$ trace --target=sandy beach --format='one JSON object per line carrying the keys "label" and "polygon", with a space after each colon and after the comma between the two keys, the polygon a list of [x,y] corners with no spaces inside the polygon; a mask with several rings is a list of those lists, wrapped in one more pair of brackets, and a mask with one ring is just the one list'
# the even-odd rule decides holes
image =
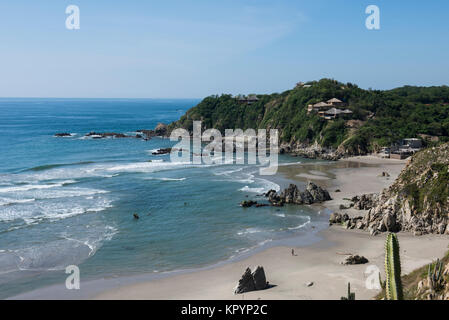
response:
{"label": "sandy beach", "polygon": [[[243,260],[227,264],[211,269],[184,273],[146,282],[118,287],[104,292],[93,298],[98,299],[219,299],[229,300],[256,299],[339,299],[345,292],[349,281],[357,299],[372,299],[379,291],[367,288],[366,282],[371,273],[365,273],[368,269],[373,270],[375,266],[384,273],[384,235],[373,237],[366,232],[351,230],[346,230],[339,226],[333,226],[319,233],[322,240],[310,246],[294,248],[296,255],[292,256],[290,247],[275,247],[255,254]],[[289,179],[301,182],[312,181],[328,189],[333,199],[323,205],[333,211],[343,212],[339,208],[340,204],[348,203],[346,199],[366,193],[376,193],[392,184],[405,165],[406,161],[383,159],[369,156],[350,158],[333,163],[305,164],[280,167],[280,173]],[[405,274],[442,256],[448,249],[449,240],[447,236],[428,236],[416,237],[407,233],[399,233],[401,249],[402,269]],[[263,265],[268,281],[274,286],[267,290],[253,292],[240,295],[233,295],[234,288],[246,268]],[[341,264],[347,254],[356,254],[363,255],[369,260],[369,264],[354,266],[345,266]],[[364,212],[351,209],[345,211],[352,215],[363,215]],[[381,172],[387,172],[390,177],[382,177]]]}

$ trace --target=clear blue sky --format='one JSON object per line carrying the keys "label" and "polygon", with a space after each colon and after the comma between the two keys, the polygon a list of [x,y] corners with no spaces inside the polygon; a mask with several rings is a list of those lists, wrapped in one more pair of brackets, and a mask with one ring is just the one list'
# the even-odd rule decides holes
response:
{"label": "clear blue sky", "polygon": [[[166,0],[162,1],[62,0],[0,0],[0,97],[103,97],[198,98],[217,93],[264,93],[279,92],[292,88],[296,82],[330,77],[345,82],[357,83],[364,88],[386,89],[404,85],[449,85],[449,0],[420,1],[386,0],[359,1],[353,0],[304,0],[281,1],[251,0]],[[371,4],[379,5],[381,12],[381,31],[370,31],[365,28],[365,8]],[[81,15],[80,30],[67,30],[65,8],[71,4],[79,5]]]}

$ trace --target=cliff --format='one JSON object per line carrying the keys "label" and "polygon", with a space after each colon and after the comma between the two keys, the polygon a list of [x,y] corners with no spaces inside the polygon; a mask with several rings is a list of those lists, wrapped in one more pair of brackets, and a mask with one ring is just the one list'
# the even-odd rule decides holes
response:
{"label": "cliff", "polygon": [[388,231],[409,231],[417,235],[432,233],[439,234],[449,234],[449,142],[435,147],[423,150],[414,155],[391,187],[385,190],[379,195],[366,195],[361,197],[354,206],[369,210],[363,221],[366,228],[373,234]]}

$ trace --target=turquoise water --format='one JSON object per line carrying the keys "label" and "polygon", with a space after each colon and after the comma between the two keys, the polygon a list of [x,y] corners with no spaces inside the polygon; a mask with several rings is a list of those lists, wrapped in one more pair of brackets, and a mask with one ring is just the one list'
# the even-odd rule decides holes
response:
{"label": "turquoise water", "polygon": [[[137,139],[85,139],[83,135],[91,131],[132,133],[140,129],[153,129],[158,122],[168,123],[177,119],[199,101],[192,100],[17,99],[0,99],[0,299],[64,280],[66,265],[79,265],[84,280],[147,273],[154,273],[203,266],[228,259],[275,240],[294,236],[301,232],[309,232],[313,223],[324,220],[316,211],[306,207],[266,208],[243,209],[237,205],[245,199],[259,199],[262,192],[279,188],[282,183],[274,178],[258,176],[258,166],[230,165],[195,166],[170,162],[168,155],[156,156],[150,155],[152,150],[173,145],[168,139],[155,138],[149,141]],[[56,139],[53,135],[58,132],[70,132],[72,137]],[[280,163],[299,162],[298,158],[281,157]],[[139,213],[140,220],[133,219],[133,213]]]}

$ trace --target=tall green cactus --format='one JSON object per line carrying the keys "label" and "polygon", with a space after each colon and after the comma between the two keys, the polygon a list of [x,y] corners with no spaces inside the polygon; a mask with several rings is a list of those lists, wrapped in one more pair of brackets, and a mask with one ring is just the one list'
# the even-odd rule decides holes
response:
{"label": "tall green cactus", "polygon": [[386,298],[389,300],[403,300],[403,291],[401,279],[401,269],[400,258],[399,243],[396,234],[389,233],[386,240],[385,247],[385,261],[386,283]]}

